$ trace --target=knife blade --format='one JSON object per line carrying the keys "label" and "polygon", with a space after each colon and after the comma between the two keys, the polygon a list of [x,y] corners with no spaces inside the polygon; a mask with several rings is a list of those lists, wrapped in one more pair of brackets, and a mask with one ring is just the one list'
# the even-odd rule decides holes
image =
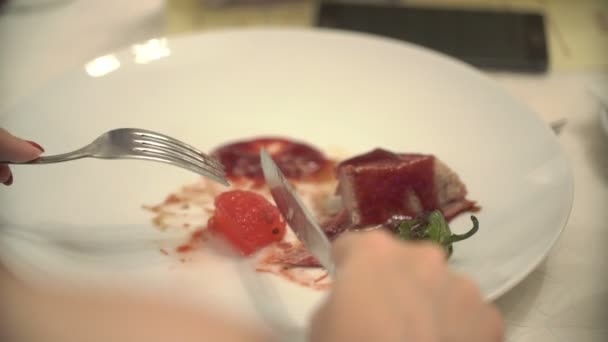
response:
{"label": "knife blade", "polygon": [[311,254],[318,259],[321,265],[327,270],[330,275],[334,275],[335,267],[331,257],[331,244],[324,232],[304,204],[291,185],[287,180],[266,150],[263,147],[260,152],[260,158],[264,176],[276,205],[291,228]]}

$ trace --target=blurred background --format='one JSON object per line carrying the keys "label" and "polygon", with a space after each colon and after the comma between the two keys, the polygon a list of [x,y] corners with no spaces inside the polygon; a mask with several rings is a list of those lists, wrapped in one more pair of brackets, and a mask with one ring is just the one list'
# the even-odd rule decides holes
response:
{"label": "blurred background", "polygon": [[[153,38],[211,30],[257,26],[279,26],[300,27],[327,26],[371,32],[412,41],[454,55],[465,55],[464,60],[481,67],[490,66],[489,72],[506,71],[529,76],[533,71],[542,75],[586,75],[606,72],[608,68],[608,0],[441,0],[359,0],[324,2],[305,0],[68,0],[0,0],[0,110],[9,108],[29,93],[66,69],[114,50]],[[472,17],[455,10],[488,10],[500,16],[496,18],[483,14]],[[447,10],[443,13],[412,11],[421,8]],[[382,8],[374,11],[362,6],[367,4]]]}

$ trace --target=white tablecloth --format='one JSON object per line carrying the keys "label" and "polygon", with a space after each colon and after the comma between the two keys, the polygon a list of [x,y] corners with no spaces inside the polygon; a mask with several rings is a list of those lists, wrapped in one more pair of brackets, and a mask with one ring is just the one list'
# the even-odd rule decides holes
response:
{"label": "white tablecloth", "polygon": [[[509,342],[563,342],[608,341],[608,136],[602,131],[598,116],[599,104],[588,92],[588,87],[608,97],[608,73],[571,71],[540,76],[526,76],[504,73],[491,75],[511,92],[534,108],[547,122],[566,117],[568,122],[559,139],[572,162],[575,180],[575,200],[571,218],[562,237],[542,266],[518,286],[497,302],[507,321]],[[23,13],[10,11],[0,15],[0,113],[8,110],[43,85],[66,70],[112,50],[129,45],[134,42],[160,36],[165,32],[163,1],[81,0],[64,2],[51,9]]]}

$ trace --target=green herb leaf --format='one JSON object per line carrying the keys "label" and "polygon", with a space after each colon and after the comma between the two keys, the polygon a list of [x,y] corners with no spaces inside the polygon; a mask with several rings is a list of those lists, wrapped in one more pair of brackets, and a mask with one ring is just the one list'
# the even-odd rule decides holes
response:
{"label": "green herb leaf", "polygon": [[405,220],[399,225],[398,230],[398,236],[403,239],[405,240],[409,240],[411,239],[410,232],[411,234],[411,229],[414,224],[414,220]]}
{"label": "green herb leaf", "polygon": [[439,209],[412,219],[404,219],[398,224],[397,235],[404,240],[426,240],[435,242],[439,244],[445,249],[449,257],[452,253],[453,249],[452,243],[470,238],[479,230],[479,222],[475,216],[470,216],[474,226],[467,232],[463,234],[452,234],[449,226],[443,215]]}
{"label": "green herb leaf", "polygon": [[428,230],[429,240],[437,242],[443,245],[448,240],[451,235],[450,229],[443,215],[439,210],[435,210],[429,214],[428,219]]}
{"label": "green herb leaf", "polygon": [[472,214],[471,219],[473,223],[473,227],[467,232],[463,234],[457,235],[459,234],[454,234],[450,236],[447,242],[448,243],[452,243],[467,239],[474,235],[478,230],[479,228],[479,224],[478,219],[474,216]]}

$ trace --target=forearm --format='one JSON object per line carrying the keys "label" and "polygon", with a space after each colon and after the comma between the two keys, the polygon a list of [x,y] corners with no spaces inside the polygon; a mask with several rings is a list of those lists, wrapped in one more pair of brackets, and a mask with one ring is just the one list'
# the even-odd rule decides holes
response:
{"label": "forearm", "polygon": [[160,302],[121,294],[65,293],[35,290],[23,286],[4,273],[0,281],[0,320],[0,330],[7,340],[13,342],[68,342],[147,341],[194,341],[269,341],[270,337],[260,332],[210,314],[181,306],[164,304]]}

